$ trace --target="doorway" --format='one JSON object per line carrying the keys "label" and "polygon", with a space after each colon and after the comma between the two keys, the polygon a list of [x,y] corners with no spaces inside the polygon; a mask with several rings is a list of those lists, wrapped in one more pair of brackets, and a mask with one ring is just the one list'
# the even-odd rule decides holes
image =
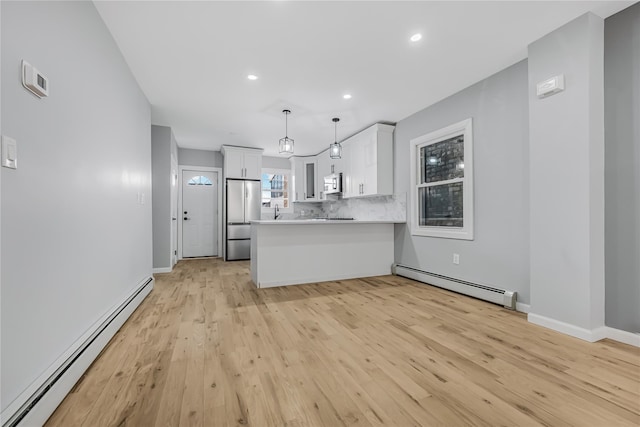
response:
{"label": "doorway", "polygon": [[180,182],[178,229],[178,243],[180,258],[206,257],[219,256],[219,224],[220,180],[221,172],[215,168],[180,166]]}
{"label": "doorway", "polygon": [[170,203],[171,211],[171,269],[177,263],[178,257],[178,181],[178,165],[175,157],[172,153],[171,158],[171,184],[170,195],[171,199]]}

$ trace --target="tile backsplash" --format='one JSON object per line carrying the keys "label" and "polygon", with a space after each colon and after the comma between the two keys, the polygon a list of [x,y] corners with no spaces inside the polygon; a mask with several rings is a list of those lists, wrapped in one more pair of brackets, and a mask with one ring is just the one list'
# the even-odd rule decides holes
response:
{"label": "tile backsplash", "polygon": [[294,203],[294,214],[282,214],[282,219],[329,217],[352,217],[358,220],[382,220],[404,222],[406,218],[407,197],[406,193],[403,193],[390,196],[382,196],[342,199],[328,200],[320,202],[300,202]]}

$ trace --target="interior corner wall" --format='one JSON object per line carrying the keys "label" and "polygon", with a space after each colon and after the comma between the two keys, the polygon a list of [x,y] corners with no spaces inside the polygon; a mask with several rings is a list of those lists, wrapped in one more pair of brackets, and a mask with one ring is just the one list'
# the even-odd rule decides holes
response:
{"label": "interior corner wall", "polygon": [[153,268],[158,269],[171,268],[171,183],[171,157],[174,153],[175,141],[170,127],[152,125],[151,129],[152,153],[152,173],[153,251]]}
{"label": "interior corner wall", "polygon": [[[99,319],[123,302],[152,272],[151,203],[140,203],[141,196],[151,194],[150,105],[137,84],[111,35],[91,2],[3,2],[1,6],[1,92],[2,133],[16,139],[18,146],[18,170],[2,168],[1,244],[2,266],[0,401],[3,412],[40,377]],[[40,100],[21,85],[20,64],[23,58],[47,76],[50,82],[50,96]]]}
{"label": "interior corner wall", "polygon": [[606,19],[604,29],[605,145],[605,324],[610,327],[640,334],[640,254],[640,2]]}
{"label": "interior corner wall", "polygon": [[[546,324],[587,340],[596,339],[593,332],[604,325],[604,107],[603,64],[604,54],[603,19],[593,14],[587,13],[534,42],[528,48],[529,77],[530,177],[530,233],[531,309],[528,320]],[[558,74],[565,74],[565,91],[540,99],[536,95],[536,84]]]}
{"label": "interior corner wall", "polygon": [[191,149],[180,148],[178,149],[179,163],[180,165],[223,168],[223,157],[220,151],[215,151]]}
{"label": "interior corner wall", "polygon": [[[529,191],[527,61],[524,60],[397,123],[395,131],[394,158],[395,193],[410,192],[409,160],[409,140],[468,118],[473,118],[475,215],[475,239],[471,241],[418,236],[411,236],[409,225],[395,225],[395,262],[434,273],[518,292],[518,302],[529,304]],[[460,254],[460,264],[455,266],[452,262],[452,253]],[[412,207],[408,199],[407,216],[411,221]]]}

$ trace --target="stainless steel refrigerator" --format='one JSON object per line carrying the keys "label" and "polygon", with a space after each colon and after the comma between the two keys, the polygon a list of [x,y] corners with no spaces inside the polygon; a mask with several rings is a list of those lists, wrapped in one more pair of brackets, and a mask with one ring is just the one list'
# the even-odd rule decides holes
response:
{"label": "stainless steel refrigerator", "polygon": [[232,179],[228,178],[226,184],[226,260],[244,260],[250,258],[250,222],[253,220],[259,220],[261,212],[261,184],[259,180],[248,180]]}

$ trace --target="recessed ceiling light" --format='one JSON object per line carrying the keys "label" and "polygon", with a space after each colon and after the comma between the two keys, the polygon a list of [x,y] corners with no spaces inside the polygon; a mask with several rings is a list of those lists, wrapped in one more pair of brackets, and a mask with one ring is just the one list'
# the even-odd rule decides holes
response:
{"label": "recessed ceiling light", "polygon": [[351,99],[352,97],[352,95],[350,94],[344,94],[343,97],[345,99]]}
{"label": "recessed ceiling light", "polygon": [[410,37],[410,41],[415,42],[421,40],[423,34],[417,33]]}
{"label": "recessed ceiling light", "polygon": [[256,80],[259,78],[255,75],[251,74],[246,77],[250,80]]}

